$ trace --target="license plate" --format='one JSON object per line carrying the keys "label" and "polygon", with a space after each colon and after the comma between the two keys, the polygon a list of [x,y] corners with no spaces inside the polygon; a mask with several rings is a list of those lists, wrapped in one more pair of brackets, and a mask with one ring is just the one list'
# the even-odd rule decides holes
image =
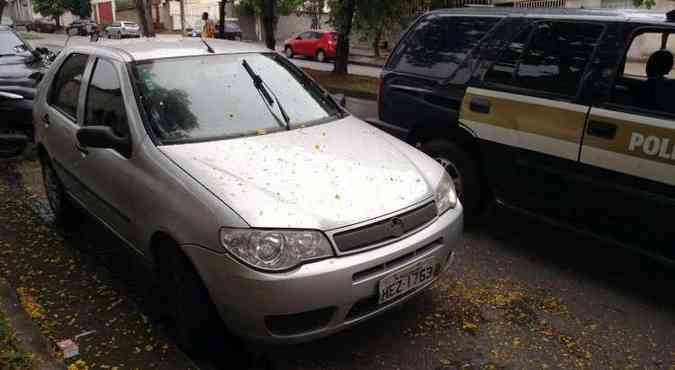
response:
{"label": "license plate", "polygon": [[428,282],[433,278],[435,265],[433,259],[418,262],[414,267],[401,271],[397,272],[382,279],[379,284],[379,304],[385,303],[398,297]]}

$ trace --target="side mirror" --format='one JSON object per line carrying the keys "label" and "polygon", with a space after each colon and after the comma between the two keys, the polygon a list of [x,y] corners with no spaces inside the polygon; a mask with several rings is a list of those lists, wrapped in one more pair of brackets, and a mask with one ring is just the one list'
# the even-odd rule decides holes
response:
{"label": "side mirror", "polygon": [[115,134],[112,128],[105,126],[86,126],[79,129],[76,134],[79,144],[83,147],[110,149],[114,150],[126,157],[130,157],[132,149],[130,137],[121,137]]}
{"label": "side mirror", "polygon": [[298,36],[294,39],[297,40],[302,40],[301,36]]}
{"label": "side mirror", "polygon": [[345,95],[340,93],[341,94],[333,94],[331,95],[334,101],[341,106],[341,107],[346,108],[347,102],[346,97]]}

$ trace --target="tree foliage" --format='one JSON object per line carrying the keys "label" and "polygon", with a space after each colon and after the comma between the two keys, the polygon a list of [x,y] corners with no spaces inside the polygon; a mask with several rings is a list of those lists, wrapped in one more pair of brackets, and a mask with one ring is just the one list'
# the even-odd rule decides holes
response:
{"label": "tree foliage", "polygon": [[89,0],[69,0],[69,3],[67,5],[67,9],[71,11],[73,14],[83,18],[88,18],[91,14],[91,6]]}
{"label": "tree foliage", "polygon": [[32,0],[34,11],[45,17],[51,17],[55,20],[57,27],[60,27],[60,17],[68,10],[68,6],[70,5],[68,0]]}
{"label": "tree foliage", "polygon": [[381,41],[388,31],[397,28],[403,27],[404,23],[404,19],[409,5],[407,0],[357,0],[356,12],[354,22],[354,28],[371,42],[376,56],[379,56],[380,46]]}
{"label": "tree foliage", "polygon": [[639,8],[642,7],[649,9],[650,9],[656,5],[656,1],[654,0],[633,0],[633,2],[634,6]]}

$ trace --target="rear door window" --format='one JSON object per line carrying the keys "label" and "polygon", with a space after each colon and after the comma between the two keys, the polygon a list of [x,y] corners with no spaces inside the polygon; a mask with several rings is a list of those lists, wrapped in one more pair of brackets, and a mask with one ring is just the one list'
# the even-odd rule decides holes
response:
{"label": "rear door window", "polygon": [[547,21],[538,23],[527,28],[508,45],[485,78],[487,82],[554,95],[569,97],[575,97],[589,61],[604,29],[604,25],[589,23],[555,22]]}
{"label": "rear door window", "polygon": [[53,81],[48,100],[49,104],[68,116],[72,121],[77,122],[77,109],[80,92],[81,87],[85,70],[89,56],[82,54],[71,54],[62,65],[55,77]]}
{"label": "rear door window", "polygon": [[401,72],[421,75],[438,78],[449,78],[463,62],[467,56],[479,43],[483,38],[501,19],[497,17],[461,17],[437,15],[427,17],[418,23],[403,43],[400,54],[394,57],[392,67]]}

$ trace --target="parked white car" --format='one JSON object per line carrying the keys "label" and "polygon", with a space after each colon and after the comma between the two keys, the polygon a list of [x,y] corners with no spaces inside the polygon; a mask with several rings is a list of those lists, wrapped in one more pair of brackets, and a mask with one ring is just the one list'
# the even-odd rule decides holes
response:
{"label": "parked white car", "polygon": [[119,39],[127,37],[141,37],[141,31],[140,27],[137,23],[126,21],[120,21],[112,24],[105,29],[108,38],[115,38]]}

